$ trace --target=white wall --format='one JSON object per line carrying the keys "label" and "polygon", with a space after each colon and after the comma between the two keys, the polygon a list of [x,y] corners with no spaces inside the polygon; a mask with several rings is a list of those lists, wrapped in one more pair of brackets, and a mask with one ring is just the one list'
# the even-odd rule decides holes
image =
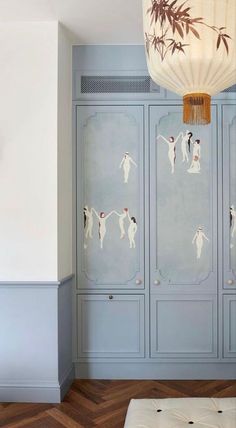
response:
{"label": "white wall", "polygon": [[71,45],[63,29],[55,22],[34,22],[0,24],[0,239],[0,401],[36,401],[49,402],[58,401],[69,385],[72,372],[71,333],[71,279],[58,286],[57,282],[72,273],[72,225],[71,114]]}
{"label": "white wall", "polygon": [[67,35],[66,30],[61,26],[59,26],[58,39],[58,278],[61,279],[71,274],[72,270],[72,137],[71,133],[72,125],[72,48],[70,40]]}
{"label": "white wall", "polygon": [[69,166],[71,154],[70,119],[71,104],[70,73],[71,62],[67,64],[70,59],[71,48],[57,22],[23,22],[0,24],[0,192],[0,281],[53,281],[71,273],[71,191],[70,187],[71,173]]}
{"label": "white wall", "polygon": [[53,280],[57,278],[57,172],[57,23],[13,23],[0,25],[0,175],[0,192],[1,198],[0,221],[0,281],[14,281]]}

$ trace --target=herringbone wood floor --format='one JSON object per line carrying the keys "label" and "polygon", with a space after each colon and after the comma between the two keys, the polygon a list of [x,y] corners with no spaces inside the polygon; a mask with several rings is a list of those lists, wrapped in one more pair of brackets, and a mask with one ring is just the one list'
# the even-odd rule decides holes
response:
{"label": "herringbone wood floor", "polygon": [[44,428],[58,428],[62,427],[73,428],[123,428],[124,421],[128,403],[131,398],[140,398],[195,397],[229,397],[236,396],[236,381],[172,381],[120,381],[76,380],[62,403],[58,405],[42,404],[22,404],[18,403],[0,404],[0,427],[14,428],[19,427]]}

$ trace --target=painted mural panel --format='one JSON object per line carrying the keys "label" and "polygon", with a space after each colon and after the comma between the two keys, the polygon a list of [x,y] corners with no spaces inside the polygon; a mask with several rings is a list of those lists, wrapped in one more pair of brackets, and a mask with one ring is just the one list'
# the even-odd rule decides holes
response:
{"label": "painted mural panel", "polygon": [[215,287],[214,280],[216,276],[215,264],[216,256],[214,248],[216,241],[216,188],[216,152],[215,148],[217,144],[213,128],[215,124],[207,126],[195,126],[183,124],[181,111],[178,106],[151,107],[151,160],[152,164],[151,179],[152,184],[151,195],[155,210],[151,211],[151,226],[156,233],[155,241],[152,245],[152,269],[153,281],[158,278],[161,284],[191,285],[207,283]]}
{"label": "painted mural panel", "polygon": [[78,229],[80,235],[79,240],[79,255],[78,259],[80,268],[79,275],[81,287],[88,286],[126,286],[142,287],[143,269],[143,190],[143,158],[142,154],[143,146],[143,111],[141,106],[96,106],[92,107],[79,107],[77,115],[79,125],[78,146],[80,146],[78,157],[82,156],[78,161],[82,171],[83,183],[78,183],[78,194],[79,204],[77,218],[80,225]]}
{"label": "painted mural panel", "polygon": [[236,128],[236,106],[223,106],[223,122],[224,126],[223,131],[223,168],[224,178],[223,183],[224,187],[223,192],[224,231],[224,287],[228,287],[231,288],[236,287],[236,146],[235,142]]}

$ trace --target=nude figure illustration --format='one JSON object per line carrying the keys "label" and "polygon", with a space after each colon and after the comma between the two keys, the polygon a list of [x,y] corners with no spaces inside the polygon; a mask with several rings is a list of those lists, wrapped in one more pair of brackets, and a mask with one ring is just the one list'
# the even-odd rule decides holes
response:
{"label": "nude figure illustration", "polygon": [[124,208],[122,213],[120,214],[116,211],[113,212],[119,217],[120,236],[120,239],[123,239],[125,235],[124,221],[127,215],[128,209],[129,208]]}
{"label": "nude figure illustration", "polygon": [[134,248],[136,248],[135,240],[135,236],[137,232],[137,223],[135,217],[130,217],[129,212],[127,212],[127,214],[130,224],[128,228],[128,231],[129,245],[131,249]]}
{"label": "nude figure illustration", "polygon": [[124,181],[124,183],[128,183],[129,176],[131,165],[132,163],[137,169],[137,165],[130,155],[129,152],[125,152],[125,153],[119,166],[119,168],[122,168],[123,165]]}
{"label": "nude figure illustration", "polygon": [[[187,162],[189,161],[188,152],[190,152],[190,145],[192,142],[191,138],[193,134],[187,130],[185,134],[186,135],[183,135],[181,143],[182,158],[182,162]],[[188,150],[187,152],[187,147],[188,145]]]}
{"label": "nude figure illustration", "polygon": [[112,211],[108,214],[106,216],[104,212],[100,212],[100,215],[98,215],[98,214],[94,208],[92,208],[92,210],[98,219],[99,221],[99,234],[100,248],[103,249],[103,243],[106,233],[106,222],[110,216],[115,212],[113,211]]}
{"label": "nude figure illustration", "polygon": [[198,138],[193,144],[193,155],[192,162],[189,169],[187,171],[190,173],[200,173],[200,168],[201,170],[200,164],[201,152],[200,141]]}
{"label": "nude figure illustration", "polygon": [[157,136],[157,141],[160,137],[168,146],[168,157],[171,167],[171,173],[174,174],[176,157],[176,145],[180,137],[182,136],[183,139],[183,133],[181,132],[176,139],[172,136],[168,138],[170,139],[168,141],[164,136],[160,135]]}
{"label": "nude figure illustration", "polygon": [[204,240],[204,239],[208,241],[209,243],[209,240],[205,234],[204,235],[203,228],[200,226],[199,226],[193,238],[192,243],[193,245],[194,243],[196,244],[197,254],[197,259],[200,259],[202,251]]}

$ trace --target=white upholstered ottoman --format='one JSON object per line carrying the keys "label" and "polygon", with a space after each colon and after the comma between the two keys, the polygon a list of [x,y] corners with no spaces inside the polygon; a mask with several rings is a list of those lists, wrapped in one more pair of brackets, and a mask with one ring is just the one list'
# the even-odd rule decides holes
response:
{"label": "white upholstered ottoman", "polygon": [[174,398],[172,399],[134,399],[130,402],[127,413],[125,424],[125,428],[186,428],[191,425],[194,428],[236,428],[236,398]]}

